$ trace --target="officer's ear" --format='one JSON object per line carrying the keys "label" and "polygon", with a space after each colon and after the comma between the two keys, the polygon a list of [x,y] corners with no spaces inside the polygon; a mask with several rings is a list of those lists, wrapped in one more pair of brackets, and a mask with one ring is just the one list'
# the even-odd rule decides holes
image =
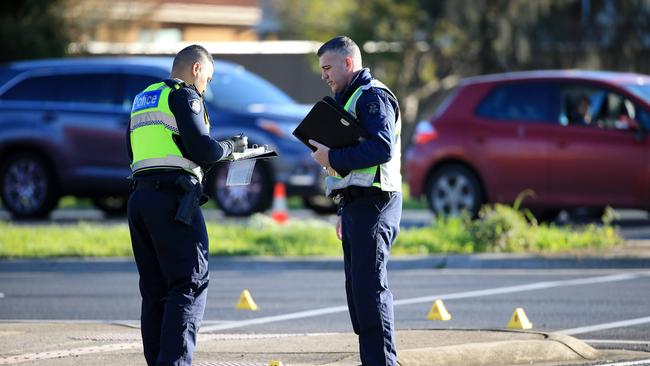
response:
{"label": "officer's ear", "polygon": [[195,78],[199,74],[201,70],[201,66],[200,62],[195,62],[192,66],[192,73]]}
{"label": "officer's ear", "polygon": [[351,71],[355,70],[354,69],[354,62],[352,58],[353,57],[347,56],[344,58],[344,62],[346,70]]}

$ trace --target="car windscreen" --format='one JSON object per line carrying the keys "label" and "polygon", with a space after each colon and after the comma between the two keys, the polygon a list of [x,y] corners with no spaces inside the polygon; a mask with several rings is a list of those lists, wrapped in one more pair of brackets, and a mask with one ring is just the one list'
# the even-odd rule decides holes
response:
{"label": "car windscreen", "polygon": [[208,103],[212,103],[220,107],[229,108],[245,108],[251,105],[258,104],[284,104],[295,103],[292,99],[277,87],[262,78],[243,69],[238,69],[233,72],[215,72],[214,76],[206,93],[205,99]]}
{"label": "car windscreen", "polygon": [[631,85],[626,85],[626,89],[650,103],[650,84],[633,84]]}

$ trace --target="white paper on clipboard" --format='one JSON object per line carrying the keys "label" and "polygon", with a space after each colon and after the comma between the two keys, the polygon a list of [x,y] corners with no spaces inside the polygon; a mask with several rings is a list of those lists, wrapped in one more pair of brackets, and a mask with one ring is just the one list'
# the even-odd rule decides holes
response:
{"label": "white paper on clipboard", "polygon": [[235,186],[248,185],[251,180],[252,174],[256,161],[255,159],[246,159],[244,160],[238,160],[230,162],[226,182],[226,186]]}
{"label": "white paper on clipboard", "polygon": [[273,150],[269,149],[266,145],[257,147],[255,144],[252,148],[247,148],[243,153],[233,153],[225,159],[230,161],[226,182],[226,186],[235,186],[248,185],[251,180],[253,170],[257,159],[276,157],[277,153]]}

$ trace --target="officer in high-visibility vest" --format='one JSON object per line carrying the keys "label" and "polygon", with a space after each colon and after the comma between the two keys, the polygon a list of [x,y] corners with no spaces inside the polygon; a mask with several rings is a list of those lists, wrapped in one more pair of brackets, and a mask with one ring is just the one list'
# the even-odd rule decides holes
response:
{"label": "officer in high-visibility vest", "polygon": [[356,117],[369,136],[356,145],[344,148],[331,149],[315,141],[309,141],[317,149],[311,156],[328,171],[329,175],[326,179],[326,190],[329,195],[340,199],[337,232],[342,241],[348,306],[354,331],[359,335],[360,358],[363,365],[396,365],[396,356],[393,305],[393,297],[388,287],[386,267],[392,245],[398,235],[402,209],[400,162],[400,139],[401,121],[397,99],[385,85],[372,77],[368,69],[363,69],[359,47],[349,37],[337,37],[323,44],[317,52],[323,79],[335,94],[335,98],[345,109]]}
{"label": "officer in high-visibility vest", "polygon": [[145,358],[148,365],[191,365],[196,339],[205,308],[209,278],[208,269],[208,238],[205,223],[199,205],[206,199],[202,192],[201,182],[206,169],[233,152],[242,152],[247,144],[246,136],[237,136],[221,142],[212,139],[209,133],[209,121],[202,97],[214,73],[214,61],[206,49],[196,44],[182,49],[174,59],[170,79],[151,85],[135,97],[127,137],[128,154],[131,160],[132,176],[132,191],[128,203],[128,220],[134,255],[140,276],[139,288],[142,298],[141,329]]}

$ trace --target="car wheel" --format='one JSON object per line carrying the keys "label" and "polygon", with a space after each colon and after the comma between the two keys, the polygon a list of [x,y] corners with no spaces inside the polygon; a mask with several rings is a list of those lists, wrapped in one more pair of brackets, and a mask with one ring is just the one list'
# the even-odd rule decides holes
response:
{"label": "car wheel", "polygon": [[337,212],[337,205],[333,202],[331,198],[326,197],[323,195],[316,195],[312,196],[302,197],[304,205],[313,211],[318,214],[332,214]]}
{"label": "car wheel", "polygon": [[45,160],[35,153],[20,153],[8,157],[0,168],[0,186],[3,205],[16,219],[45,217],[58,205],[59,195],[53,173]]}
{"label": "car wheel", "polygon": [[265,211],[272,205],[273,184],[269,170],[263,162],[258,161],[253,170],[250,183],[248,185],[234,186],[227,186],[226,183],[229,164],[219,164],[214,167],[216,169],[210,184],[211,188],[210,191],[217,204],[227,216],[234,216],[243,217],[252,215],[253,213]]}
{"label": "car wheel", "polygon": [[127,204],[128,198],[125,196],[107,196],[103,197],[92,198],[93,205],[97,208],[103,211],[105,215],[110,216],[121,216],[126,214],[127,208]]}
{"label": "car wheel", "polygon": [[477,177],[466,167],[459,165],[448,165],[438,169],[428,181],[425,192],[430,209],[438,216],[459,216],[461,212],[466,211],[473,217],[477,215],[480,207],[483,201],[482,191]]}

